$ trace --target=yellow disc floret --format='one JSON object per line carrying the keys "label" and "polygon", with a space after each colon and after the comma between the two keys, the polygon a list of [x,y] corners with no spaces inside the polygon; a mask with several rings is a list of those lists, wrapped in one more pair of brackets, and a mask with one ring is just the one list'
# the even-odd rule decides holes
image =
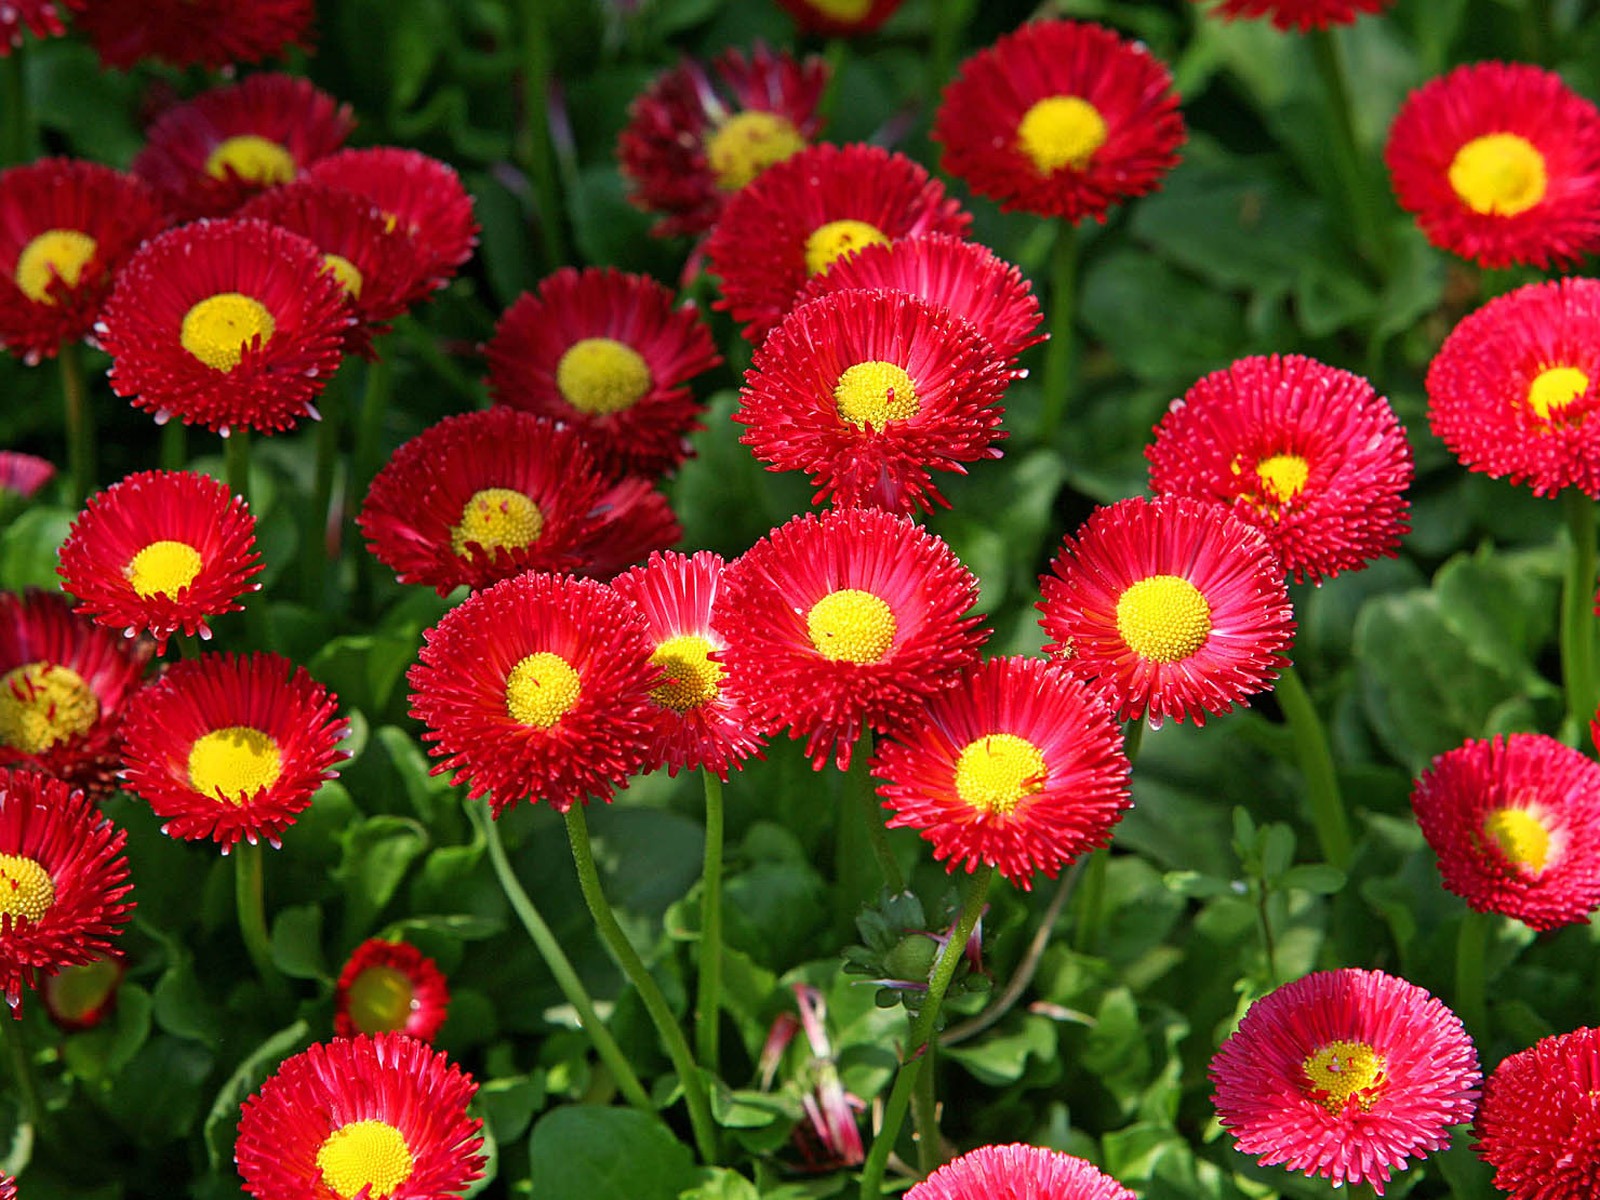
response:
{"label": "yellow disc floret", "polygon": [[650,369],[645,359],[631,346],[609,338],[587,338],[574,343],[562,356],[557,366],[556,383],[562,397],[574,408],[585,414],[604,415],[620,412],[634,405],[650,391],[653,381]]}
{"label": "yellow disc floret", "polygon": [[1279,505],[1288,503],[1303,489],[1309,477],[1309,464],[1305,458],[1294,454],[1277,454],[1264,459],[1257,464],[1257,473],[1270,500]]}
{"label": "yellow disc floret", "polygon": [[810,7],[827,16],[839,21],[858,21],[867,15],[871,8],[872,0],[810,0]]}
{"label": "yellow disc floret", "polygon": [[241,293],[229,292],[211,296],[194,305],[184,316],[180,331],[180,344],[197,360],[218,371],[229,372],[240,362],[244,348],[258,338],[263,346],[270,340],[276,327],[272,314],[258,301]]}
{"label": "yellow disc floret", "polygon": [[316,1161],[324,1183],[343,1200],[351,1200],[365,1189],[371,1200],[382,1200],[390,1195],[412,1175],[414,1160],[403,1135],[393,1126],[381,1120],[369,1119],[346,1123],[329,1135],[317,1152]]}
{"label": "yellow disc floret", "polygon": [[192,583],[203,567],[203,559],[195,548],[181,541],[161,540],[149,544],[135,554],[124,569],[124,575],[139,597],[157,595],[172,597]]}
{"label": "yellow disc floret", "polygon": [[708,658],[714,648],[706,638],[695,634],[680,634],[664,640],[651,655],[650,663],[663,671],[667,679],[651,690],[651,697],[658,705],[683,713],[706,704],[718,696],[723,672],[722,667]]}
{"label": "yellow disc floret", "polygon": [[95,255],[98,249],[96,240],[88,234],[74,229],[51,229],[34,237],[24,246],[15,265],[14,278],[18,289],[34,303],[55,304],[57,300],[50,293],[51,284],[58,277],[66,288],[73,288],[80,282],[84,270]]}
{"label": "yellow disc floret", "polygon": [[581,680],[576,670],[560,655],[549,652],[537,652],[524,658],[515,665],[508,676],[506,686],[507,714],[520,723],[538,728],[549,728],[568,712],[578,700],[581,689]]}
{"label": "yellow disc floret", "polygon": [[197,739],[189,751],[187,770],[190,783],[196,792],[210,799],[218,798],[237,806],[245,804],[257,793],[272,786],[279,778],[282,767],[282,757],[276,740],[266,733],[253,727],[240,725],[216,729]]}
{"label": "yellow disc floret", "polygon": [[1548,188],[1544,155],[1525,138],[1512,133],[1495,133],[1472,139],[1457,152],[1448,170],[1449,182],[1461,201],[1474,212],[1485,215],[1514,216],[1535,207],[1544,197]]}
{"label": "yellow disc floret", "polygon": [[265,186],[274,186],[292,181],[296,173],[295,159],[283,145],[258,135],[246,134],[229,138],[220,143],[206,159],[205,173],[216,180],[225,180],[232,174],[250,183]]}
{"label": "yellow disc floret", "polygon": [[893,611],[884,600],[870,592],[852,588],[844,588],[827,594],[814,604],[807,615],[807,630],[814,648],[828,660],[861,663],[873,663],[881,661],[893,645],[897,627]]}
{"label": "yellow disc floret", "polygon": [[1586,393],[1589,387],[1590,381],[1586,373],[1577,368],[1568,366],[1556,366],[1541,370],[1530,385],[1527,400],[1528,405],[1541,419],[1548,420],[1566,406]]}
{"label": "yellow disc floret", "polygon": [[350,986],[348,993],[348,1015],[358,1031],[365,1033],[403,1030],[417,1004],[411,980],[404,972],[388,966],[372,966],[360,972]]}
{"label": "yellow disc floret", "polygon": [[1188,580],[1172,575],[1155,575],[1136,582],[1124,591],[1118,600],[1116,615],[1118,632],[1131,650],[1145,659],[1161,663],[1176,662],[1193,655],[1204,645],[1211,629],[1211,608],[1203,594]]}
{"label": "yellow disc floret", "polygon": [[1091,103],[1077,96],[1059,95],[1045,98],[1032,105],[1019,123],[1017,134],[1018,146],[1043,176],[1067,167],[1077,171],[1085,169],[1098,149],[1106,142],[1108,129],[1103,117]]}
{"label": "yellow disc floret", "polygon": [[1525,808],[1515,807],[1505,807],[1492,810],[1483,821],[1483,831],[1508,862],[1534,876],[1541,874],[1550,860],[1552,838],[1549,830],[1539,816]]}
{"label": "yellow disc floret", "polygon": [[718,127],[705,143],[707,159],[719,189],[732,192],[741,189],[767,168],[788,158],[806,147],[806,141],[794,124],[780,114],[759,110],[750,110],[733,115]]}
{"label": "yellow disc floret", "polygon": [[360,298],[364,280],[362,273],[356,265],[343,256],[331,252],[323,254],[322,265],[323,272],[331,274],[340,285],[349,299],[356,300]]}
{"label": "yellow disc floret", "polygon": [[861,220],[843,219],[826,223],[813,231],[805,241],[804,254],[807,271],[811,275],[824,274],[837,259],[870,245],[885,243],[890,239],[875,226]]}
{"label": "yellow disc floret", "polygon": [[913,380],[901,366],[885,361],[873,360],[852,365],[843,372],[834,390],[834,396],[839,415],[860,429],[881,432],[891,420],[903,420],[917,414],[920,405]]}
{"label": "yellow disc floret", "polygon": [[999,816],[1008,815],[1026,797],[1042,791],[1046,781],[1046,763],[1040,750],[1029,740],[1009,733],[984,735],[968,744],[961,752],[956,763],[955,784],[960,799],[976,809]]}
{"label": "yellow disc floret", "polygon": [[29,857],[0,853],[0,915],[26,919],[36,922],[42,919],[51,907],[55,898],[52,878],[40,863]]}
{"label": "yellow disc floret", "polygon": [[78,673],[63,665],[37,661],[14,668],[0,676],[0,744],[27,754],[40,754],[57,744],[88,731],[99,717],[99,702],[93,691]]}
{"label": "yellow disc floret", "polygon": [[478,491],[467,501],[458,524],[451,529],[451,548],[458,557],[466,557],[468,544],[475,544],[486,551],[501,549],[523,549],[535,543],[543,532],[544,520],[542,512],[525,494],[511,489],[491,488]]}
{"label": "yellow disc floret", "polygon": [[1370,1045],[1358,1041],[1336,1040],[1323,1045],[1305,1059],[1303,1067],[1307,1082],[1307,1094],[1333,1115],[1340,1115],[1353,1100],[1362,1111],[1369,1111],[1385,1084],[1385,1059]]}

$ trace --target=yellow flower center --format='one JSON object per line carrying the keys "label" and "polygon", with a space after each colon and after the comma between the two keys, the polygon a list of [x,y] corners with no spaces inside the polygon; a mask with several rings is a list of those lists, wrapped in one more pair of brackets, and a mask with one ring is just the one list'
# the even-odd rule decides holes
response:
{"label": "yellow flower center", "polygon": [[1558,366],[1542,369],[1529,386],[1527,403],[1541,419],[1548,420],[1566,406],[1583,395],[1588,389],[1590,381],[1586,373],[1577,368],[1568,366]]}
{"label": "yellow flower center", "polygon": [[325,253],[322,260],[322,270],[334,277],[351,300],[359,300],[364,282],[363,274],[351,261],[336,253]]}
{"label": "yellow flower center", "polygon": [[1292,454],[1278,454],[1265,459],[1257,464],[1257,474],[1270,497],[1279,505],[1287,504],[1303,489],[1309,476],[1309,464],[1305,458]]}
{"label": "yellow flower center", "polygon": [[872,663],[881,661],[892,646],[897,628],[894,612],[884,600],[870,592],[846,587],[830,593],[814,604],[807,616],[807,630],[813,646],[823,657],[833,661]]}
{"label": "yellow flower center", "polygon": [[417,1005],[411,980],[404,972],[388,966],[374,966],[360,972],[350,986],[348,996],[348,1013],[357,1030],[364,1033],[376,1033],[403,1029]]}
{"label": "yellow flower center", "polygon": [[1337,1117],[1353,1098],[1363,1112],[1370,1110],[1385,1082],[1385,1060],[1373,1047],[1363,1042],[1338,1040],[1324,1044],[1304,1060],[1303,1069],[1309,1085],[1308,1095]]}
{"label": "yellow flower center", "polygon": [[1496,133],[1474,138],[1460,148],[1449,167],[1448,178],[1458,197],[1474,212],[1485,215],[1514,216],[1536,206],[1544,197],[1548,186],[1544,156],[1528,140],[1516,134]]}
{"label": "yellow flower center", "polygon": [[125,576],[136,593],[141,597],[156,595],[171,597],[190,585],[203,567],[202,556],[187,543],[173,540],[162,540],[151,543],[136,553],[124,569]]}
{"label": "yellow flower center", "polygon": [[1000,733],[983,736],[968,744],[961,752],[956,763],[955,781],[957,792],[961,800],[978,810],[1000,816],[1008,815],[1025,797],[1043,791],[1047,767],[1041,751],[1029,740],[1013,734]]}
{"label": "yellow flower center", "polygon": [[264,186],[273,186],[289,182],[296,174],[295,159],[284,146],[258,135],[246,134],[229,138],[220,143],[208,156],[205,166],[206,174],[215,179],[226,180],[231,172],[247,182]]}
{"label": "yellow flower center", "polygon": [[720,189],[731,192],[741,189],[767,168],[790,157],[806,147],[805,140],[793,123],[779,114],[758,110],[737,113],[721,124],[706,142],[707,159]]}
{"label": "yellow flower center", "polygon": [[99,700],[83,678],[72,669],[62,665],[39,661],[13,668],[0,677],[0,743],[26,754],[40,754],[58,743],[87,732],[99,717]]}
{"label": "yellow flower center", "polygon": [[1483,821],[1483,829],[1495,846],[1509,863],[1535,876],[1542,873],[1550,859],[1551,835],[1543,821],[1528,809],[1516,807],[1505,807],[1492,810]]}
{"label": "yellow flower center", "polygon": [[651,371],[645,359],[629,345],[607,338],[587,338],[574,343],[562,356],[557,366],[556,381],[562,397],[574,408],[586,414],[603,415],[619,412],[629,408],[648,393],[652,385]]}
{"label": "yellow flower center", "polygon": [[18,288],[34,303],[53,304],[57,301],[50,293],[51,284],[58,276],[67,289],[77,286],[85,268],[97,252],[97,241],[86,233],[73,229],[50,229],[33,238],[23,249],[17,261],[14,276]]}
{"label": "yellow flower center", "polygon": [[515,665],[507,677],[506,696],[508,714],[519,723],[539,728],[549,728],[571,709],[578,699],[581,691],[581,680],[575,669],[559,655],[549,652],[537,652],[526,657]]}
{"label": "yellow flower center", "polygon": [[257,300],[236,291],[211,296],[194,305],[184,316],[180,331],[180,344],[197,360],[218,371],[229,372],[239,363],[244,348],[258,338],[264,346],[275,333],[275,321],[266,307]]}
{"label": "yellow flower center", "polygon": [[230,726],[209,732],[194,742],[189,753],[187,767],[190,784],[200,795],[239,806],[245,804],[258,792],[272,786],[281,775],[282,759],[277,742],[269,734],[249,726]]}
{"label": "yellow flower center", "polygon": [[351,1200],[365,1189],[372,1200],[384,1200],[411,1176],[414,1161],[403,1135],[393,1126],[381,1120],[367,1119],[345,1124],[330,1134],[319,1149],[316,1160],[324,1183],[344,1200]]}
{"label": "yellow flower center", "polygon": [[55,899],[53,882],[48,872],[34,859],[22,856],[0,853],[0,914],[37,922],[43,918]]}
{"label": "yellow flower center", "polygon": [[870,11],[872,0],[808,0],[813,9],[837,20],[854,21],[862,19]]}
{"label": "yellow flower center", "polygon": [[816,229],[807,237],[804,248],[805,263],[809,274],[814,275],[825,273],[837,259],[870,245],[885,243],[890,239],[876,227],[866,222],[852,219],[843,219],[826,223]]}
{"label": "yellow flower center", "polygon": [[468,544],[476,544],[486,552],[498,549],[522,549],[536,542],[543,532],[544,519],[540,510],[524,493],[504,488],[490,488],[477,491],[464,506],[460,522],[450,530],[452,550],[459,557],[466,557]]}
{"label": "yellow flower center", "polygon": [[1155,575],[1134,583],[1123,592],[1118,601],[1116,615],[1118,632],[1131,650],[1145,659],[1161,663],[1175,662],[1191,656],[1203,646],[1211,629],[1211,608],[1203,594],[1188,580],[1172,575]]}
{"label": "yellow flower center", "polygon": [[843,372],[835,388],[834,395],[839,415],[859,428],[881,432],[891,420],[904,420],[916,414],[920,407],[913,380],[901,366],[885,361],[873,360],[852,365]]}
{"label": "yellow flower center", "polygon": [[696,634],[680,634],[664,640],[652,654],[650,662],[666,674],[667,680],[651,690],[651,697],[659,705],[683,713],[706,704],[718,696],[723,672],[722,667],[708,657],[714,648],[708,640]]}
{"label": "yellow flower center", "polygon": [[1108,129],[1104,119],[1092,104],[1077,96],[1057,95],[1040,100],[1031,107],[1019,123],[1017,137],[1019,147],[1042,175],[1049,175],[1066,166],[1080,172],[1087,167],[1094,154],[1106,141]]}

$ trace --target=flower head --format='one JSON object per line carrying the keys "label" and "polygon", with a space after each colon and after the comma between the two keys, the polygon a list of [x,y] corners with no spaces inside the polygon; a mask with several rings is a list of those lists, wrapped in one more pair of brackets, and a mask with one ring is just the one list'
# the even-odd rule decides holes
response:
{"label": "flower head", "polygon": [[672,293],[653,279],[608,268],[562,269],[544,279],[533,294],[525,293],[503,314],[486,349],[491,394],[496,402],[574,426],[590,443],[602,465],[618,474],[658,475],[676,468],[690,452],[688,436],[696,427],[700,407],[687,386],[690,380],[721,362],[712,337],[693,306],[674,307]]}
{"label": "flower head", "polygon": [[95,957],[86,963],[65,966],[43,980],[40,993],[51,1021],[59,1030],[70,1033],[94,1028],[115,1010],[119,986],[126,971],[125,961],[119,957]]}
{"label": "flower head", "polygon": [[1068,536],[1052,565],[1053,575],[1042,579],[1041,622],[1065,668],[1083,678],[1098,681],[1123,720],[1188,716],[1201,725],[1207,714],[1223,713],[1270,685],[1283,665],[1294,627],[1282,571],[1264,536],[1220,506],[1178,496],[1153,499],[1132,498],[1096,510],[1075,538]]}
{"label": "flower head", "polygon": [[60,573],[65,589],[77,598],[76,610],[130,637],[147,630],[156,640],[158,653],[164,652],[168,636],[177,632],[209,639],[208,617],[243,610],[238,597],[261,586],[251,580],[263,568],[255,546],[255,522],[244,501],[215,479],[185,471],[151,471],[131,475],[92,497],[74,522],[60,550]]}
{"label": "flower head", "polygon": [[259,1200],[299,1196],[344,1200],[436,1200],[458,1196],[483,1173],[481,1120],[468,1116],[467,1107],[478,1087],[471,1077],[426,1043],[400,1033],[378,1033],[318,1043],[284,1061],[276,1073],[243,1103],[234,1157],[246,1191]]}
{"label": "flower head", "polygon": [[279,836],[310,803],[323,781],[336,777],[335,765],[347,755],[338,746],[349,730],[348,719],[335,717],[337,698],[301,668],[274,654],[260,652],[250,655],[206,655],[174,664],[146,690],[124,728],[124,784],[148,803],[170,837],[191,840],[214,839],[226,855],[241,839],[279,845]]}
{"label": "flower head", "polygon": [[721,655],[731,686],[745,695],[757,728],[765,732],[787,726],[819,769],[830,756],[845,770],[860,735],[869,729],[883,731],[915,719],[928,699],[947,688],[973,662],[988,632],[969,611],[977,600],[976,580],[943,541],[908,519],[876,509],[853,509],[798,516],[768,534],[728,568],[712,614],[728,645]]}
{"label": "flower head", "polygon": [[512,577],[470,597],[425,632],[419,662],[408,670],[412,715],[428,727],[422,736],[439,762],[433,772],[454,772],[452,783],[468,783],[471,800],[487,794],[496,816],[520,799],[544,800],[561,813],[592,795],[606,799],[648,760],[655,715],[650,693],[662,676],[650,662],[653,649],[637,610],[608,587],[593,581],[530,572]]}
{"label": "flower head", "polygon": [[211,220],[179,227],[146,244],[121,273],[96,332],[113,361],[110,374],[112,389],[161,421],[172,416],[221,432],[237,426],[271,433],[292,427],[302,415],[315,413],[311,403],[336,369],[346,330],[352,322],[340,284],[323,267],[323,255],[310,242],[284,229],[254,220]]}
{"label": "flower head", "polygon": [[56,471],[54,464],[45,459],[18,451],[0,450],[0,512],[4,512],[5,498],[28,499],[34,496],[54,478]]}
{"label": "flower head", "polygon": [[123,852],[126,835],[105,819],[82,791],[33,771],[0,770],[0,987],[15,1016],[20,1016],[21,990],[69,965],[86,963],[108,952],[132,913],[127,861]]}
{"label": "flower head", "polygon": [[722,294],[715,307],[730,311],[751,341],[759,344],[792,306],[809,277],[827,272],[835,261],[868,245],[934,232],[965,236],[972,219],[926,170],[906,156],[868,145],[822,145],[808,148],[775,165],[730,199],[705,245],[711,269],[722,281]]}
{"label": "flower head", "polygon": [[899,8],[903,0],[777,0],[781,7],[788,11],[801,31],[827,36],[848,36],[877,29]]}
{"label": "flower head", "polygon": [[942,169],[966,181],[978,193],[1000,201],[1003,208],[1078,221],[1088,216],[1103,222],[1109,209],[1124,200],[1154,191],[1174,164],[1186,131],[1168,70],[1144,48],[1098,25],[1062,20],[1029,22],[968,59],[944,92],[931,136],[943,146]]}
{"label": "flower head", "polygon": [[1299,582],[1318,581],[1396,554],[1400,538],[1410,529],[1405,494],[1413,475],[1410,447],[1390,406],[1363,378],[1301,356],[1244,358],[1197,381],[1161,420],[1145,453],[1151,465],[1151,491],[1230,504],[1235,515],[1260,529],[1287,571]]}
{"label": "flower head", "polygon": [[397,1032],[431,1043],[446,1019],[449,997],[447,982],[433,960],[408,943],[370,937],[354,950],[339,975],[335,990],[335,1032],[338,1037]]}
{"label": "flower head", "polygon": [[617,141],[620,166],[630,185],[630,200],[642,210],[662,214],[652,232],[662,237],[701,234],[714,224],[728,196],[746,185],[766,168],[811,144],[823,123],[817,109],[831,71],[824,60],[814,56],[798,61],[785,51],[774,53],[758,43],[748,57],[737,48],[728,49],[706,66],[689,58],[659,76],[630,104],[629,123]]}
{"label": "flower head", "polygon": [[1393,1170],[1448,1145],[1450,1126],[1471,1119],[1481,1079],[1476,1052],[1459,1018],[1425,990],[1384,972],[1351,968],[1310,974],[1257,1000],[1211,1062],[1210,1073],[1220,1123],[1234,1135],[1239,1151],[1339,1185],[1368,1183],[1381,1196]]}
{"label": "flower head", "polygon": [[76,26],[89,37],[104,65],[125,70],[145,59],[158,59],[177,67],[198,66],[221,68],[280,55],[291,45],[307,47],[314,16],[314,0],[142,0],[131,4],[123,0],[72,0]]}
{"label": "flower head", "polygon": [[1281,30],[1296,30],[1325,29],[1335,25],[1353,24],[1362,13],[1379,13],[1391,4],[1394,0],[1219,0],[1212,11],[1218,16],[1229,19],[1240,18],[1256,19],[1269,17],[1275,27]]}
{"label": "flower head", "polygon": [[1488,62],[1463,65],[1411,93],[1393,122],[1384,155],[1399,204],[1414,215],[1430,242],[1490,269],[1525,263],[1543,268],[1571,264],[1600,248],[1600,109],[1571,90],[1558,75],[1529,64]]}
{"label": "flower head", "polygon": [[1082,1158],[1030,1145],[984,1145],[951,1161],[905,1192],[905,1200],[1135,1200],[1135,1194]]}
{"label": "flower head", "polygon": [[1600,1029],[1584,1028],[1542,1039],[1533,1046],[1503,1060],[1489,1078],[1475,1124],[1475,1153],[1495,1170],[1494,1186],[1513,1200],[1590,1200],[1600,1186]]}

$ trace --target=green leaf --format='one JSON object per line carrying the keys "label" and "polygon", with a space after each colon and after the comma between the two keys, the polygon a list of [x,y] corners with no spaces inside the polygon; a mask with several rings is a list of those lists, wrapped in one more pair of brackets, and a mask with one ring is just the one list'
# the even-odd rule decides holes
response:
{"label": "green leaf", "polygon": [[180,950],[171,957],[166,970],[152,993],[154,1017],[160,1028],[179,1037],[194,1039],[214,1048],[221,1030],[221,1016],[205,995],[193,970],[193,957],[186,951]]}
{"label": "green leaf", "polygon": [[258,1088],[283,1060],[310,1043],[310,1028],[306,1021],[299,1020],[265,1040],[243,1059],[216,1095],[204,1124],[203,1133],[210,1167],[213,1172],[220,1171],[225,1163],[231,1163],[240,1109],[244,1100]]}
{"label": "green leaf", "polygon": [[53,591],[59,590],[61,580],[56,573],[59,547],[66,538],[74,513],[56,506],[36,506],[24,512],[0,532],[0,584],[9,590],[20,591],[29,587],[38,587]]}
{"label": "green leaf", "polygon": [[188,1134],[201,1107],[201,1089],[213,1065],[213,1053],[194,1041],[159,1034],[146,1043],[117,1075],[104,1106],[123,1129],[137,1141],[152,1145],[178,1139]]}
{"label": "green leaf", "polygon": [[322,906],[315,904],[288,906],[279,912],[273,923],[271,935],[271,953],[274,966],[291,978],[310,979],[326,981],[330,978],[322,948]]}
{"label": "green leaf", "polygon": [[413,860],[426,849],[429,839],[426,829],[415,820],[381,813],[357,822],[345,831],[342,840],[343,856],[333,875],[344,887],[346,894],[344,941],[355,942],[370,928],[373,920],[393,896]]}
{"label": "green leaf", "polygon": [[941,1054],[962,1064],[981,1083],[994,1087],[1002,1087],[1022,1079],[1030,1058],[1048,1061],[1056,1056],[1058,1047],[1055,1023],[1045,1017],[1026,1014],[1019,1021],[1008,1019],[993,1033],[972,1041],[942,1049]]}
{"label": "green leaf", "polygon": [[677,1200],[679,1193],[695,1185],[696,1177],[692,1153],[656,1119],[632,1109],[577,1105],[554,1109],[535,1125],[529,1144],[530,1169],[540,1200]]}
{"label": "green leaf", "polygon": [[[1081,306],[1083,323],[1102,341],[1122,368],[1142,379],[1168,384],[1177,395],[1196,377],[1226,364],[1242,349],[1244,341],[1242,313],[1236,303],[1150,255],[1118,247],[1092,263],[1084,276]],[[1185,314],[1181,323],[1170,320],[1173,312]]]}
{"label": "green leaf", "polygon": [[1343,888],[1347,878],[1345,872],[1328,864],[1299,864],[1288,870],[1278,879],[1277,884],[1280,888],[1300,890],[1319,895],[1334,895]]}
{"label": "green leaf", "polygon": [[74,1075],[87,1081],[99,1081],[114,1077],[144,1044],[150,1035],[153,1004],[150,994],[137,984],[125,981],[118,988],[116,1005],[111,1023],[65,1038],[62,1054],[68,1067]]}

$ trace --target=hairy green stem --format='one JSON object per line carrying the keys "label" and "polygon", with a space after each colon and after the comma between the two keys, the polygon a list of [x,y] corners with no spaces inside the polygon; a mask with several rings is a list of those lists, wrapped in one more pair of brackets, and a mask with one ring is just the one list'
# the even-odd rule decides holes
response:
{"label": "hairy green stem", "polygon": [[719,1071],[719,1035],[723,949],[722,890],[724,826],[723,783],[710,768],[702,767],[706,822],[702,882],[696,1041],[697,1055],[702,1066],[715,1077]]}
{"label": "hairy green stem", "polygon": [[872,734],[870,730],[863,733],[860,743],[856,746],[847,775],[847,784],[865,827],[885,885],[892,896],[906,891],[906,880],[892,849],[870,772],[870,761],[874,750]]}
{"label": "hairy green stem", "polygon": [[161,427],[160,444],[160,460],[162,469],[169,471],[177,471],[185,469],[188,461],[187,442],[187,428],[180,419],[170,418]]}
{"label": "hairy green stem", "polygon": [[[250,499],[250,442],[249,431],[242,426],[232,428],[228,436],[223,439],[225,476],[230,490],[248,503]],[[260,513],[255,514],[259,521]]]}
{"label": "hairy green stem", "polygon": [[95,449],[93,421],[79,343],[69,339],[61,345],[58,358],[61,379],[73,504],[81,506],[95,486]]}
{"label": "hairy green stem", "polygon": [[1486,959],[1491,920],[1490,915],[1469,909],[1464,915],[1458,931],[1455,972],[1454,1010],[1461,1019],[1469,1035],[1480,1042],[1487,1034]]}
{"label": "hairy green stem", "polygon": [[937,105],[942,87],[953,76],[952,68],[962,36],[971,17],[975,0],[937,0],[930,48],[927,102],[930,109]]}
{"label": "hairy green stem", "polygon": [[1275,943],[1269,908],[1271,893],[1265,879],[1257,879],[1255,883],[1258,928],[1261,936],[1265,964],[1270,985],[1276,986],[1278,977]]}
{"label": "hairy green stem", "polygon": [[1077,227],[1063,219],[1057,222],[1052,252],[1049,303],[1049,339],[1046,348],[1042,387],[1042,406],[1035,439],[1040,445],[1048,445],[1053,442],[1065,415],[1074,344],[1073,328],[1079,258],[1079,237]]}
{"label": "hairy green stem", "polygon": [[1346,68],[1335,29],[1311,29],[1307,35],[1317,70],[1322,80],[1334,129],[1333,148],[1334,164],[1342,184],[1359,251],[1370,262],[1381,265],[1383,256],[1383,233],[1373,191],[1368,185],[1356,136]]}
{"label": "hairy green stem", "polygon": [[1097,951],[1103,929],[1104,905],[1110,848],[1104,847],[1092,851],[1086,860],[1078,917],[1072,941],[1074,950],[1083,954],[1093,954]]}
{"label": "hairy green stem", "polygon": [[322,419],[315,426],[315,471],[311,500],[302,526],[302,597],[314,607],[322,607],[328,556],[328,526],[338,468],[340,432],[348,399],[350,369],[348,361],[331,379],[320,409]]}
{"label": "hairy green stem", "polygon": [[933,1038],[927,1045],[923,1061],[919,1067],[911,1103],[913,1127],[916,1135],[917,1161],[919,1171],[924,1178],[942,1165],[941,1140],[938,1117],[937,1088],[937,1060],[938,1038]]}
{"label": "hairy green stem", "polygon": [[264,910],[264,857],[261,843],[242,841],[234,846],[232,853],[235,860],[235,885],[237,916],[244,945],[275,1007],[284,1007],[290,998],[285,980],[273,962]]}
{"label": "hairy green stem", "polygon": [[1293,737],[1296,753],[1306,785],[1309,814],[1324,859],[1341,870],[1347,870],[1353,853],[1353,840],[1325,730],[1308,693],[1296,670],[1291,666],[1285,666],[1276,687],[1276,695]]}
{"label": "hairy green stem", "polygon": [[[32,1129],[26,1150],[29,1157],[34,1143],[42,1140],[46,1111],[34,1071],[32,1057],[29,1051],[23,1023],[14,1011],[0,1012],[0,1035],[6,1042],[13,1080],[20,1104],[22,1121]],[[23,1162],[11,1165],[16,1172],[26,1165],[26,1157],[20,1152],[17,1157],[23,1158]],[[20,1142],[23,1136],[19,1130],[16,1140]]]}
{"label": "hairy green stem", "polygon": [[537,221],[544,250],[547,271],[553,271],[566,264],[567,258],[563,229],[561,197],[549,119],[549,91],[551,79],[550,38],[544,15],[549,0],[521,0],[520,8],[523,40],[523,83],[525,132],[520,141],[524,160],[522,165],[533,184],[538,208]]}
{"label": "hairy green stem", "polygon": [[1571,740],[1581,740],[1583,732],[1596,713],[1595,641],[1596,539],[1596,504],[1575,487],[1567,487],[1561,494],[1570,540],[1562,602],[1561,656],[1567,704],[1567,729],[1563,730]]}

